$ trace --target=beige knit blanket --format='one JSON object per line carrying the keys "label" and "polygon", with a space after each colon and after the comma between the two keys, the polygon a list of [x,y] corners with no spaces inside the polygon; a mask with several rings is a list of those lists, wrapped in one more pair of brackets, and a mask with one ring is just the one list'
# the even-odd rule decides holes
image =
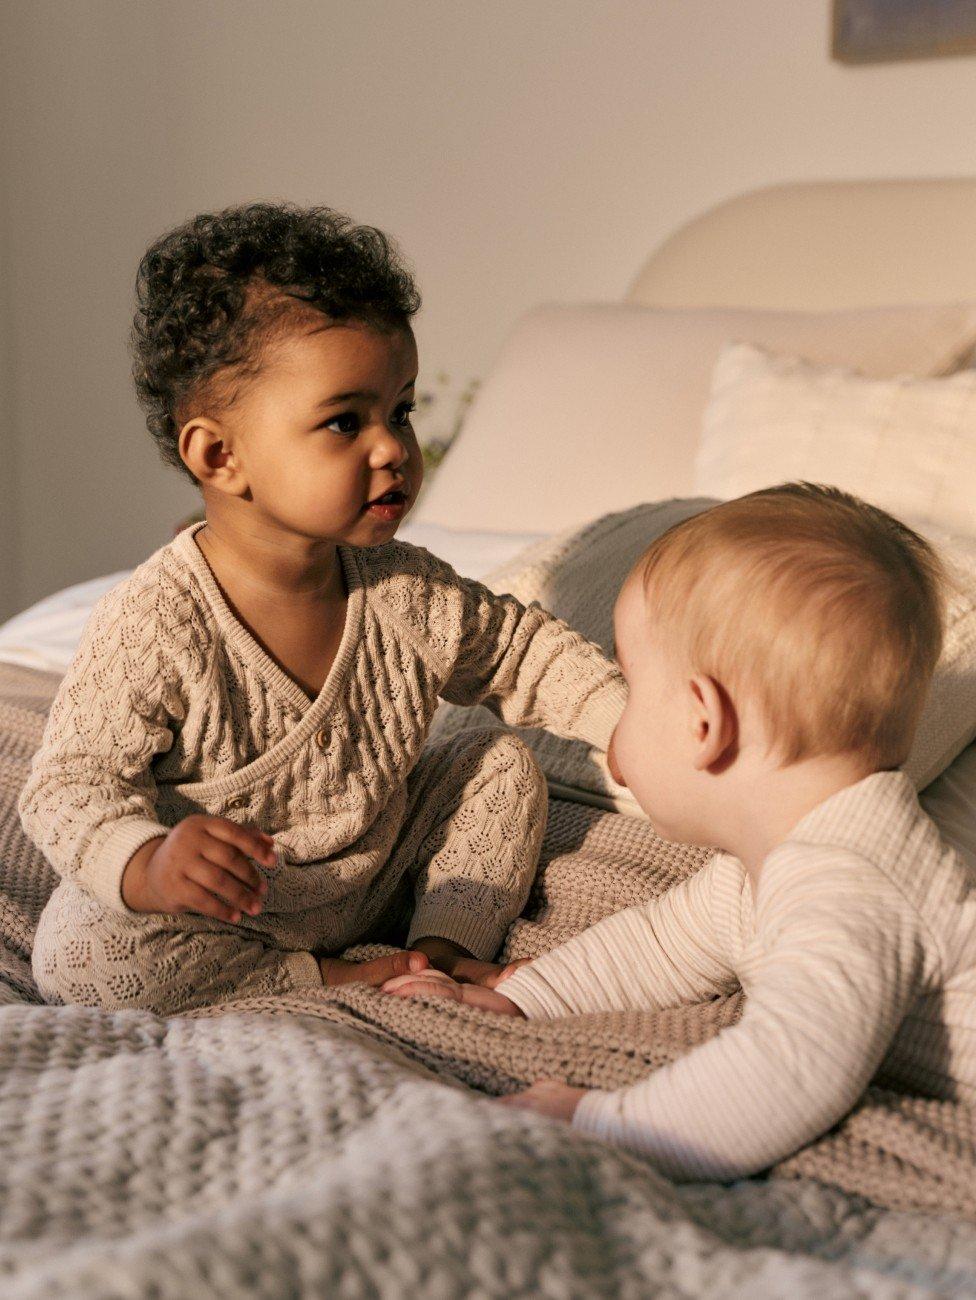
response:
{"label": "beige knit blanket", "polygon": [[[976,1291],[976,1114],[962,1107],[873,1090],[839,1128],[761,1178],[725,1186],[672,1187],[638,1160],[553,1123],[489,1104],[481,1095],[506,1093],[543,1074],[604,1088],[629,1082],[711,1036],[738,1015],[736,997],[662,1014],[610,1014],[546,1023],[496,1018],[455,1004],[400,1000],[356,986],[275,1000],[246,999],[179,1018],[39,1005],[28,966],[32,931],[55,877],[20,831],[15,804],[57,680],[46,674],[0,664],[0,1291],[9,1295],[402,1295],[415,1288],[429,1295],[889,1295]],[[704,862],[705,851],[666,845],[639,819],[557,799],[552,805],[539,882],[507,942],[510,956],[540,953],[605,914],[657,893]]]}

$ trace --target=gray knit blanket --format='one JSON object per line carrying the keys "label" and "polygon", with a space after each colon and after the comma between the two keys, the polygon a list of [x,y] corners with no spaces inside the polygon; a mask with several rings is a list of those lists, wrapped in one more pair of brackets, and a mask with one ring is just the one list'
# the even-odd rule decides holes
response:
{"label": "gray knit blanket", "polygon": [[[718,1031],[739,1013],[735,997],[667,1013],[593,1016],[544,1024],[498,1018],[453,1004],[393,999],[361,986],[274,1000],[248,999],[169,1020],[140,1011],[116,1013],[41,1005],[28,967],[33,928],[55,877],[21,832],[14,805],[57,681],[47,674],[0,665],[0,1292],[4,1297],[403,1296],[445,1297],[894,1296],[976,1293],[976,1116],[966,1108],[874,1091],[836,1130],[763,1177],[726,1185],[671,1186],[645,1163],[549,1120],[499,1107],[490,1099],[544,1074],[607,1087],[632,1080]],[[704,862],[705,851],[663,844],[641,819],[554,798],[538,884],[507,942],[511,956],[538,953],[602,916],[660,891]]]}

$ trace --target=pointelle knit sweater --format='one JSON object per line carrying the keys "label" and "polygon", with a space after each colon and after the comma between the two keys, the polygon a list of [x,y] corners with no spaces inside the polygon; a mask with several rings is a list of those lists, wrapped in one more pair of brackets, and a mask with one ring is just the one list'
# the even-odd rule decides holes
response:
{"label": "pointelle knit sweater", "polygon": [[[271,931],[276,943],[300,950],[313,940],[336,951],[359,937],[364,897],[375,887],[401,828],[407,776],[421,754],[439,697],[465,706],[483,702],[512,725],[541,726],[605,749],[627,695],[623,678],[597,647],[534,603],[527,606],[464,577],[422,548],[395,541],[375,548],[338,547],[348,594],[345,626],[338,653],[319,694],[314,700],[279,666],[232,611],[194,537],[203,524],[194,524],[152,555],[99,601],[88,621],[77,654],[60,686],[18,807],[24,827],[58,872],[108,907],[129,912],[120,892],[123,870],[136,849],[195,811],[247,821],[275,837],[277,862],[262,913],[240,924]],[[443,935],[476,952],[493,930],[492,918],[437,914],[414,919],[421,932]]]}

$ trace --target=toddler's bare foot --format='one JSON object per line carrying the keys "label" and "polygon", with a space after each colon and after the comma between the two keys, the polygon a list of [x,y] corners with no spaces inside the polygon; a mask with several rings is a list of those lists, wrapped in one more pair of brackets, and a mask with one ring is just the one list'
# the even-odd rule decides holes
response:
{"label": "toddler's bare foot", "polygon": [[319,962],[324,984],[329,987],[362,981],[370,986],[377,987],[398,976],[417,975],[426,970],[429,964],[427,956],[420,952],[410,950],[400,952],[359,963],[335,957],[320,957]]}

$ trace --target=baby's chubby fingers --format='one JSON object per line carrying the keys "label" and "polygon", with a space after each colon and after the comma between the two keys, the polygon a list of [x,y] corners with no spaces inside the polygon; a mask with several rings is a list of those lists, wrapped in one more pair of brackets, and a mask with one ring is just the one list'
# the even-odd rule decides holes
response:
{"label": "baby's chubby fingers", "polygon": [[484,981],[486,987],[494,989],[524,966],[531,964],[531,958],[522,958],[509,963],[498,971],[498,973],[490,977]]}
{"label": "baby's chubby fingers", "polygon": [[573,1087],[559,1081],[547,1080],[538,1080],[529,1088],[519,1093],[512,1094],[493,1099],[499,1104],[571,1122],[576,1109],[586,1090]]}
{"label": "baby's chubby fingers", "polygon": [[188,863],[185,869],[186,877],[234,909],[234,913],[229,919],[236,923],[240,920],[240,913],[245,912],[251,915],[257,915],[261,907],[261,895],[256,889],[248,888],[233,872],[225,870],[206,858],[201,858]]}
{"label": "baby's chubby fingers", "polygon": [[208,834],[213,838],[231,845],[242,853],[254,859],[267,868],[273,868],[276,864],[273,837],[255,827],[237,823],[225,818],[214,816],[208,818],[207,827]]}
{"label": "baby's chubby fingers", "polygon": [[461,987],[445,973],[432,967],[419,974],[411,973],[397,976],[386,981],[381,988],[381,992],[394,994],[400,996],[422,996],[426,995],[441,996],[461,1000]]}
{"label": "baby's chubby fingers", "polygon": [[519,1092],[500,1096],[495,1099],[500,1103],[523,1109],[532,1109],[541,1096],[545,1097],[550,1089],[558,1088],[564,1086],[557,1081],[546,1079],[538,1079],[533,1084]]}
{"label": "baby's chubby fingers", "polygon": [[[260,903],[268,892],[268,884],[248,858],[232,845],[208,836],[201,848],[201,857],[209,865],[218,870],[220,878],[229,877],[237,888],[245,890],[249,897],[249,901]],[[238,895],[235,889],[235,900]],[[223,896],[224,890],[219,891]]]}
{"label": "baby's chubby fingers", "polygon": [[235,924],[240,921],[240,913],[235,907],[216,895],[187,875],[181,892],[184,902],[179,911],[188,910]]}

